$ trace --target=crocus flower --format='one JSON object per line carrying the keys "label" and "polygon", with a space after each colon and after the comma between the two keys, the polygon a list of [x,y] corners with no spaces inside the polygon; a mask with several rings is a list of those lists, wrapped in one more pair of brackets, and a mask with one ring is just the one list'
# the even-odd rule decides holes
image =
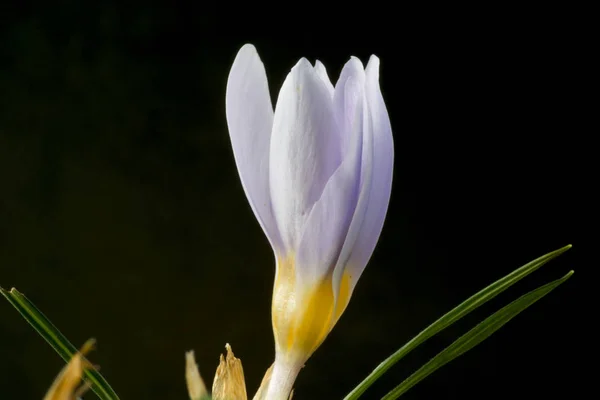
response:
{"label": "crocus flower", "polygon": [[379,86],[379,59],[372,55],[366,68],[354,56],[346,63],[335,86],[330,82],[324,65],[318,61],[313,66],[304,58],[300,59],[285,79],[273,111],[265,69],[254,47],[246,43],[237,54],[228,79],[226,98],[227,121],[236,164],[248,200],[274,251],[276,262],[276,272],[272,304],[272,322],[276,347],[276,355],[266,397],[270,400],[286,400],[301,367],[325,339],[345,309],[357,282],[371,256],[382,229],[390,197],[393,165],[393,139],[388,115]]}

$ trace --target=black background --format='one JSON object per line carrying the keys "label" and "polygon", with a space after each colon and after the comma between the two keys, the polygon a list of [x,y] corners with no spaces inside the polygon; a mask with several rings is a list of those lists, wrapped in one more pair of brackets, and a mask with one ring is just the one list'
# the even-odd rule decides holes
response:
{"label": "black background", "polygon": [[[295,399],[340,399],[384,358],[466,297],[535,257],[573,242],[574,248],[406,357],[363,396],[376,400],[465,331],[517,296],[575,269],[574,277],[476,348],[426,379],[406,394],[406,399],[570,398],[579,398],[576,340],[581,329],[575,299],[586,273],[575,236],[580,198],[574,164],[581,157],[575,139],[587,110],[577,95],[586,54],[577,44],[587,28],[575,15],[560,9],[417,7],[346,6],[326,17],[323,4],[289,5],[289,10],[274,8],[256,17],[232,5],[226,12],[210,12],[200,3],[191,6],[169,2],[107,3],[57,2],[51,4],[3,3],[0,33],[0,285],[18,288],[31,298],[76,346],[95,336],[99,348],[90,356],[123,399],[185,399],[184,352],[194,348],[203,376],[210,382],[226,341],[243,363],[251,397],[274,356],[269,311],[274,266],[271,250],[251,212],[238,179],[227,132],[224,108],[226,78],[236,53],[245,42],[254,43],[266,67],[273,100],[290,67],[301,57],[324,62],[333,81],[351,54],[366,62],[372,53],[381,58],[381,85],[393,128],[396,158],[392,199],[381,239],[342,319],[298,377]],[[0,398],[5,399],[40,399],[63,363],[6,302],[0,302]]]}

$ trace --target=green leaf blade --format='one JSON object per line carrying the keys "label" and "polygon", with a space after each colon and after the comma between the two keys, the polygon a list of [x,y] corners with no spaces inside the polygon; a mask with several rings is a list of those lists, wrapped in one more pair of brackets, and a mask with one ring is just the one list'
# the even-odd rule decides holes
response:
{"label": "green leaf blade", "polygon": [[[36,306],[21,293],[14,288],[8,291],[0,287],[0,292],[8,301],[38,333],[60,356],[67,364],[78,351],[69,341]],[[92,389],[101,400],[119,400],[118,396],[105,379],[96,369],[87,369],[85,372],[86,379],[90,381]]]}
{"label": "green leaf blade", "polygon": [[458,339],[428,362],[399,385],[382,398],[382,400],[395,400],[426,377],[451,361],[475,347],[489,337],[512,319],[570,278],[574,272],[571,271],[563,277],[544,285],[524,295],[501,309],[487,318]]}
{"label": "green leaf blade", "polygon": [[466,300],[434,322],[381,363],[360,383],[343,399],[345,400],[356,400],[378,379],[390,368],[413,350],[433,336],[462,318],[498,295],[548,262],[570,249],[573,245],[568,245],[546,254],[526,264],[488,286]]}

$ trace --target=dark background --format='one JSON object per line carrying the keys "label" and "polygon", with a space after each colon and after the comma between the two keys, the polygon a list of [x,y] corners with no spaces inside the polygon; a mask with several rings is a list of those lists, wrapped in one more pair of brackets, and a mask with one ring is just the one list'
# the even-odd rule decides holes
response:
{"label": "dark background", "polygon": [[[470,352],[441,369],[406,394],[405,399],[579,398],[577,339],[581,328],[574,299],[587,275],[575,235],[580,196],[573,163],[580,155],[575,143],[586,110],[576,95],[584,55],[575,44],[586,28],[572,15],[560,9],[402,8],[395,10],[373,6],[372,15],[349,5],[331,19],[320,12],[321,5],[293,6],[281,16],[252,17],[243,10],[209,14],[203,5],[102,2],[55,2],[51,4],[3,3],[0,30],[0,285],[20,288],[78,346],[91,336],[98,339],[98,349],[90,356],[123,399],[185,399],[184,352],[194,348],[203,375],[209,383],[227,341],[243,362],[250,397],[274,356],[269,312],[274,266],[271,250],[247,203],[237,175],[226,126],[224,100],[227,74],[238,49],[246,42],[255,44],[267,70],[273,100],[290,67],[302,56],[323,61],[333,81],[351,54],[365,62],[372,53],[381,58],[381,84],[394,132],[396,157],[392,200],[380,242],[344,316],[298,377],[295,399],[340,399],[381,361],[434,320],[479,289],[542,254],[573,242],[574,248],[406,357],[365,394],[364,399],[377,399],[473,325],[523,293],[575,269],[573,278]],[[40,399],[64,363],[6,302],[0,302],[0,398],[5,399]]]}

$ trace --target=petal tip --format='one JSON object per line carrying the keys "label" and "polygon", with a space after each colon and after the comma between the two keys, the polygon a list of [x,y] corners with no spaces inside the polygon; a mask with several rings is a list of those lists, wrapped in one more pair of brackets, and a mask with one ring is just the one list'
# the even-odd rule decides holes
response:
{"label": "petal tip", "polygon": [[236,56],[234,61],[234,65],[232,69],[239,63],[245,64],[246,63],[251,63],[257,59],[260,61],[260,58],[256,49],[255,46],[249,43],[246,43],[241,47]]}
{"label": "petal tip", "polygon": [[372,68],[379,68],[380,60],[377,56],[373,54],[373,55],[370,56],[369,60],[368,65],[372,65]]}
{"label": "petal tip", "polygon": [[257,52],[257,51],[254,45],[249,43],[246,43],[241,47],[239,52]]}
{"label": "petal tip", "polygon": [[307,58],[303,57],[296,63],[296,64],[292,69],[292,70],[303,69],[312,69],[313,67],[311,63],[309,62]]}
{"label": "petal tip", "polygon": [[355,56],[351,56],[349,61],[348,62],[357,67],[360,67],[360,69],[364,70],[364,66],[362,62],[359,58]]}

